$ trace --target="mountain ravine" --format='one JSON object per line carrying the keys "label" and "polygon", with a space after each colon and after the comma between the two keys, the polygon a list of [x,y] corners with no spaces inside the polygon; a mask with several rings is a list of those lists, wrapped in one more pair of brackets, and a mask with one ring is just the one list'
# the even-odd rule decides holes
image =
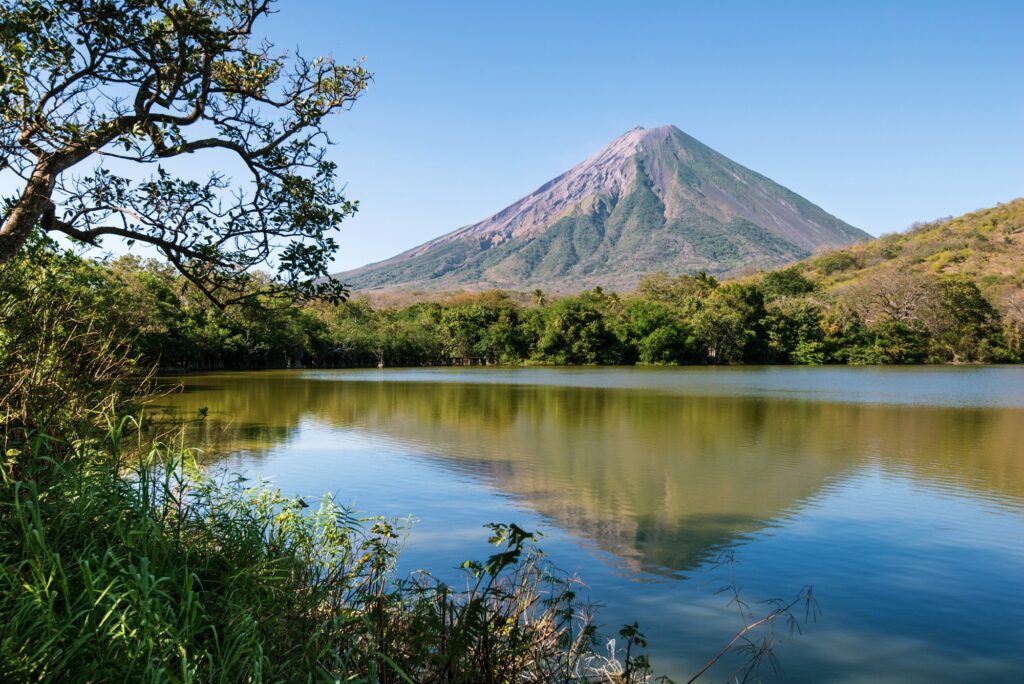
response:
{"label": "mountain ravine", "polygon": [[454,231],[384,261],[335,275],[358,291],[378,289],[437,290],[502,288],[520,290],[538,288],[559,292],[577,291],[598,286],[623,290],[635,286],[644,274],[662,271],[672,274],[703,272],[725,276],[759,268],[769,268],[802,258],[819,249],[848,245],[871,237],[784,187],[722,155],[671,125],[650,129],[636,128],[622,135],[592,157],[485,220]]}

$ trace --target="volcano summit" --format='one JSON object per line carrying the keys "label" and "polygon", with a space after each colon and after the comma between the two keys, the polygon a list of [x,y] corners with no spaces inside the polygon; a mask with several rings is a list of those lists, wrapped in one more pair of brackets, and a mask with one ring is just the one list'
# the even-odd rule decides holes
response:
{"label": "volcano summit", "polygon": [[871,237],[784,187],[722,155],[671,125],[651,129],[635,128],[622,135],[593,156],[490,217],[437,238],[387,260],[335,275],[358,291],[374,289],[435,290],[503,288],[520,290],[536,288],[567,292],[599,286],[630,290],[644,274],[663,271],[671,275],[704,271],[716,275],[733,275],[746,270],[775,267],[807,256],[818,249],[848,245]]}

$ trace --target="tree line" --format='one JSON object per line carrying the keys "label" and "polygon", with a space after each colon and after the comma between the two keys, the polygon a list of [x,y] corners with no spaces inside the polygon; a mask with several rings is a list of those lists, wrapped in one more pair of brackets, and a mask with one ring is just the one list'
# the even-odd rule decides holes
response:
{"label": "tree line", "polygon": [[596,289],[556,299],[536,290],[527,304],[508,292],[463,293],[438,301],[423,301],[400,306],[375,306],[362,296],[340,302],[321,299],[286,305],[261,293],[257,284],[238,304],[223,309],[202,295],[171,267],[156,261],[125,257],[103,263],[81,258],[44,245],[27,252],[21,259],[44,260],[62,273],[59,286],[96,291],[91,300],[109,324],[131,332],[134,350],[146,363],[182,370],[282,368],[522,364],[574,365],[867,364],[1021,362],[1022,317],[1015,310],[999,311],[969,277],[889,272],[838,289],[824,290],[797,267],[769,272],[743,281],[721,282],[706,274],[671,276],[660,274],[644,277],[635,293],[623,294]]}

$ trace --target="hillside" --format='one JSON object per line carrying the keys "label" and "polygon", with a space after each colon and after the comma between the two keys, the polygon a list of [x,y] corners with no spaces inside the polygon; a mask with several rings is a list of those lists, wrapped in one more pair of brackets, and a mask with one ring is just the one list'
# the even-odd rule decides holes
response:
{"label": "hillside", "polygon": [[960,274],[970,277],[993,303],[1000,305],[1024,288],[1024,197],[1013,201],[960,216],[916,225],[906,232],[886,235],[873,241],[832,251],[809,258],[800,265],[807,275],[828,288],[840,290],[868,279],[890,272],[945,275]]}
{"label": "hillside", "polygon": [[645,273],[662,271],[673,275],[703,271],[721,276],[778,266],[807,256],[819,250],[867,240],[868,236],[773,181],[730,160],[671,125],[652,129],[634,128],[585,161],[491,217],[428,242],[385,261],[335,275],[358,291],[381,289],[426,290],[541,288],[556,292],[569,292],[597,286],[631,290]]}

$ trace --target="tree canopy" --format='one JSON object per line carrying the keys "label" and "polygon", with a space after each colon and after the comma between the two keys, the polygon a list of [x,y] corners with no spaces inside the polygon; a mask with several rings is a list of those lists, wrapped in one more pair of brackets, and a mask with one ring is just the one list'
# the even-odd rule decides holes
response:
{"label": "tree canopy", "polygon": [[[359,62],[341,65],[329,57],[312,58],[280,52],[254,34],[254,25],[272,12],[272,0],[11,0],[0,5],[0,173],[19,177],[20,194],[4,200],[0,230],[0,264],[18,253],[35,229],[96,246],[105,235],[152,246],[210,300],[223,305],[250,294],[253,273],[268,268],[274,273],[265,290],[343,296],[342,285],[324,277],[336,245],[331,232],[358,207],[336,187],[336,164],[327,158],[326,116],[351,107],[372,78]],[[220,170],[229,156],[245,177],[232,178]]]}

